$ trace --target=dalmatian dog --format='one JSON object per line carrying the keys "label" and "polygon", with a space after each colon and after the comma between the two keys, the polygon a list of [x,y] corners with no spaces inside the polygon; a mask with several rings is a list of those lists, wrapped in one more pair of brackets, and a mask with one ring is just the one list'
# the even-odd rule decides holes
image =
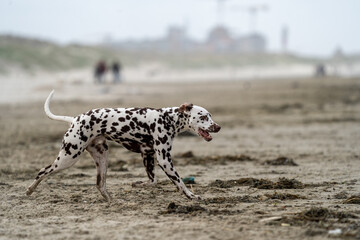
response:
{"label": "dalmatian dog", "polygon": [[199,106],[187,103],[183,104],[179,107],[173,107],[157,109],[151,108],[110,108],[94,109],[87,112],[76,117],[60,116],[54,115],[50,110],[49,105],[53,95],[54,91],[52,91],[45,102],[44,107],[47,116],[51,119],[70,123],[70,127],[64,135],[60,152],[54,162],[46,167],[41,169],[34,181],[28,188],[26,194],[30,196],[40,182],[50,175],[72,166],[77,162],[81,153],[87,150],[92,157],[95,163],[97,171],[97,176],[96,185],[101,194],[106,200],[110,202],[110,196],[106,189],[106,176],[108,164],[108,146],[107,141],[114,141],[122,145],[129,150],[141,154],[143,161],[149,180],[146,182],[135,183],[138,185],[152,185],[156,184],[154,156],[156,156],[158,166],[162,169],[169,178],[176,186],[180,192],[184,193],[187,198],[192,199],[201,199],[198,195],[194,195],[185,185],[176,170],[172,162],[171,153],[173,139],[179,133],[185,131],[193,131],[207,141],[211,141],[213,137],[209,134],[219,132],[221,127],[212,120],[211,115],[207,110]]}

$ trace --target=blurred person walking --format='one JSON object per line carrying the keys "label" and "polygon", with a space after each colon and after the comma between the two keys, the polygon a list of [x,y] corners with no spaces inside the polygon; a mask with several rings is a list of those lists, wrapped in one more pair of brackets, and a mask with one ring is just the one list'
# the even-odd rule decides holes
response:
{"label": "blurred person walking", "polygon": [[100,60],[97,64],[95,68],[95,83],[97,83],[102,84],[104,80],[104,76],[107,70],[107,68],[106,63],[102,60]]}
{"label": "blurred person walking", "polygon": [[121,83],[121,71],[122,67],[120,62],[114,62],[112,66],[113,78],[113,82],[114,84]]}

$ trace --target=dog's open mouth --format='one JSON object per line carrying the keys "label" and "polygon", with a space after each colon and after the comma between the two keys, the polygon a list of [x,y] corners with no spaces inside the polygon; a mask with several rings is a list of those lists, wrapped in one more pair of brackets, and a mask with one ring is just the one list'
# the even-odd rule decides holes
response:
{"label": "dog's open mouth", "polygon": [[212,137],[209,133],[209,132],[203,129],[199,128],[198,132],[200,136],[201,136],[207,141],[211,141],[212,139]]}

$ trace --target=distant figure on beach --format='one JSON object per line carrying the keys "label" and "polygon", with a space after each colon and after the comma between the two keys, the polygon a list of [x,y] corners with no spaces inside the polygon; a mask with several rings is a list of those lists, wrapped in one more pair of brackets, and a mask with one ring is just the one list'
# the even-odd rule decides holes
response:
{"label": "distant figure on beach", "polygon": [[325,64],[317,64],[315,67],[315,77],[324,77],[328,74],[326,74],[326,69],[324,65]]}
{"label": "distant figure on beach", "polygon": [[113,83],[116,84],[121,82],[121,69],[122,67],[120,63],[118,62],[114,62],[112,66],[113,78]]}
{"label": "distant figure on beach", "polygon": [[102,60],[100,60],[97,64],[95,68],[95,83],[99,83],[99,84],[103,83],[105,73],[106,73],[107,68],[105,62]]}

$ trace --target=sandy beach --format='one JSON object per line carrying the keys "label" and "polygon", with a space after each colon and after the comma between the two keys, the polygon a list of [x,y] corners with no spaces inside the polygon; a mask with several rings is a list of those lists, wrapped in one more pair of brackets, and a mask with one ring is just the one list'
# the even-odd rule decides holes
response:
{"label": "sandy beach", "polygon": [[[134,81],[116,85],[93,85],[91,72],[79,71],[28,77],[21,74],[9,77],[1,76],[0,127],[1,137],[0,148],[0,239],[223,239],[327,239],[331,238],[360,239],[360,183],[359,179],[360,165],[359,143],[360,137],[360,78],[305,78],[253,79],[218,81],[150,81],[146,82]],[[43,111],[44,100],[52,89],[56,91],[50,108],[54,114],[75,116],[97,107],[125,107],[142,106],[157,107],[178,106],[187,101],[204,107],[210,111],[214,120],[222,126],[222,130],[214,135],[211,143],[192,135],[177,136],[172,150],[174,162],[181,177],[195,177],[195,183],[187,186],[202,197],[202,201],[190,201],[180,194],[160,169],[155,169],[160,182],[154,187],[133,188],[131,183],[147,179],[140,154],[131,153],[117,144],[110,143],[110,161],[107,187],[114,200],[110,204],[104,201],[96,188],[96,170],[89,153],[84,153],[76,165],[43,181],[31,196],[26,196],[25,191],[35,177],[39,169],[52,163],[58,153],[67,124],[49,120]]]}

